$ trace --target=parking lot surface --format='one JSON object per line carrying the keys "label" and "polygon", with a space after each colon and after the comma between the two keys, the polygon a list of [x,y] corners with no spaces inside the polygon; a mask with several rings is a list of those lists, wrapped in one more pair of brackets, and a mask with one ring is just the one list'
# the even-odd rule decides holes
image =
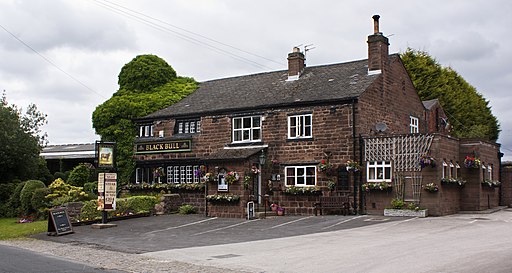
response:
{"label": "parking lot surface", "polygon": [[75,233],[56,237],[40,234],[33,236],[38,239],[47,240],[64,243],[76,243],[92,245],[105,249],[113,250],[128,253],[140,253],[185,248],[245,242],[287,237],[355,228],[396,221],[404,218],[362,215],[342,216],[331,215],[327,216],[289,216],[250,220],[241,219],[209,218],[198,215],[164,215],[139,218],[113,222],[118,226],[106,229],[94,229],[89,226],[83,226],[73,227]]}

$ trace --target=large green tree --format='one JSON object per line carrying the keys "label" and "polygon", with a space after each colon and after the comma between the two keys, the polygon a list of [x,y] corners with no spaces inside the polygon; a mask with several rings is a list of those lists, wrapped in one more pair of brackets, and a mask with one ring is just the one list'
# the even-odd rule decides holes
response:
{"label": "large green tree", "polygon": [[492,114],[488,101],[471,85],[466,81],[455,71],[449,67],[443,67],[432,57],[427,52],[415,50],[408,48],[401,56],[404,64],[414,84],[419,95],[422,100],[439,99],[440,103],[447,114],[450,122],[453,127],[451,132],[454,136],[464,138],[481,138],[486,140],[495,141],[498,139],[500,128],[497,118]]}
{"label": "large green tree", "polygon": [[46,115],[38,111],[36,106],[31,104],[25,114],[15,105],[9,105],[6,98],[5,93],[3,93],[0,103],[0,183],[8,182],[14,179],[26,180],[24,179],[43,178],[48,172],[44,160],[40,158],[39,154],[43,145],[46,141],[46,133],[42,133],[40,127],[46,123]]}
{"label": "large green tree", "polygon": [[175,103],[191,93],[198,87],[195,79],[176,76],[175,70],[162,59],[154,55],[139,55],[121,69],[118,81],[120,88],[113,96],[95,109],[92,116],[93,126],[103,141],[112,141],[117,143],[117,165],[120,181],[123,184],[128,182],[133,172],[135,164],[133,159],[134,141],[137,131],[133,119],[143,117],[151,113],[169,106]]}

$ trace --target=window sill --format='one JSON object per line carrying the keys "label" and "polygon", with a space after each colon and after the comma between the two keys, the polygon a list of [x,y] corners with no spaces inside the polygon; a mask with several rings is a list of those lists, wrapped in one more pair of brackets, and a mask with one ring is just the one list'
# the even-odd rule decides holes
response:
{"label": "window sill", "polygon": [[294,142],[309,141],[314,141],[314,138],[313,137],[310,137],[306,138],[287,138],[286,142]]}
{"label": "window sill", "polygon": [[260,146],[264,144],[262,141],[257,141],[259,142],[249,142],[231,143],[224,146],[226,147],[245,147],[256,146]]}

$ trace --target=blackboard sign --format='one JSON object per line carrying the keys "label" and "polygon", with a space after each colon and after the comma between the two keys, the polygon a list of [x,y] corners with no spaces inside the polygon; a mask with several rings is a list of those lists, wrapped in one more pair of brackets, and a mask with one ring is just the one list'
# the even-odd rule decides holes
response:
{"label": "blackboard sign", "polygon": [[56,209],[52,209],[49,211],[48,224],[48,235],[57,236],[66,234],[73,233],[72,225],[71,225],[67,211],[63,208],[60,208]]}

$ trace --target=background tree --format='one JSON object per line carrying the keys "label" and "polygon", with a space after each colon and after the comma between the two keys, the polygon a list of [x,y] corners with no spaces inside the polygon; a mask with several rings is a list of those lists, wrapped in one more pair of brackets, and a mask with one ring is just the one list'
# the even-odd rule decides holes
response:
{"label": "background tree", "polygon": [[116,159],[120,183],[124,184],[128,182],[133,172],[135,164],[133,160],[134,139],[137,132],[133,119],[143,117],[151,113],[169,106],[175,103],[191,93],[198,87],[194,79],[176,76],[175,70],[162,59],[154,55],[141,55],[136,57],[130,62],[123,66],[119,75],[119,82],[120,89],[109,99],[95,109],[92,116],[93,126],[97,134],[101,136],[102,141],[112,141],[117,143],[117,150]]}
{"label": "background tree", "polygon": [[466,138],[481,138],[486,140],[495,141],[498,139],[500,128],[497,118],[492,114],[490,105],[478,91],[467,82],[455,71],[449,67],[443,67],[432,57],[425,52],[415,50],[408,48],[405,53],[401,53],[401,57],[419,95],[422,100],[439,99],[440,103],[447,114],[452,127],[451,134],[457,137]]}
{"label": "background tree", "polygon": [[40,146],[46,141],[46,133],[42,133],[40,127],[46,123],[46,116],[37,110],[36,106],[32,104],[29,106],[26,114],[22,115],[21,111],[17,106],[8,104],[5,93],[3,93],[0,103],[0,148],[0,183],[5,183],[15,179],[19,179],[24,180],[33,178],[44,177],[47,173],[46,164],[41,164],[41,159],[39,155],[42,147]]}

